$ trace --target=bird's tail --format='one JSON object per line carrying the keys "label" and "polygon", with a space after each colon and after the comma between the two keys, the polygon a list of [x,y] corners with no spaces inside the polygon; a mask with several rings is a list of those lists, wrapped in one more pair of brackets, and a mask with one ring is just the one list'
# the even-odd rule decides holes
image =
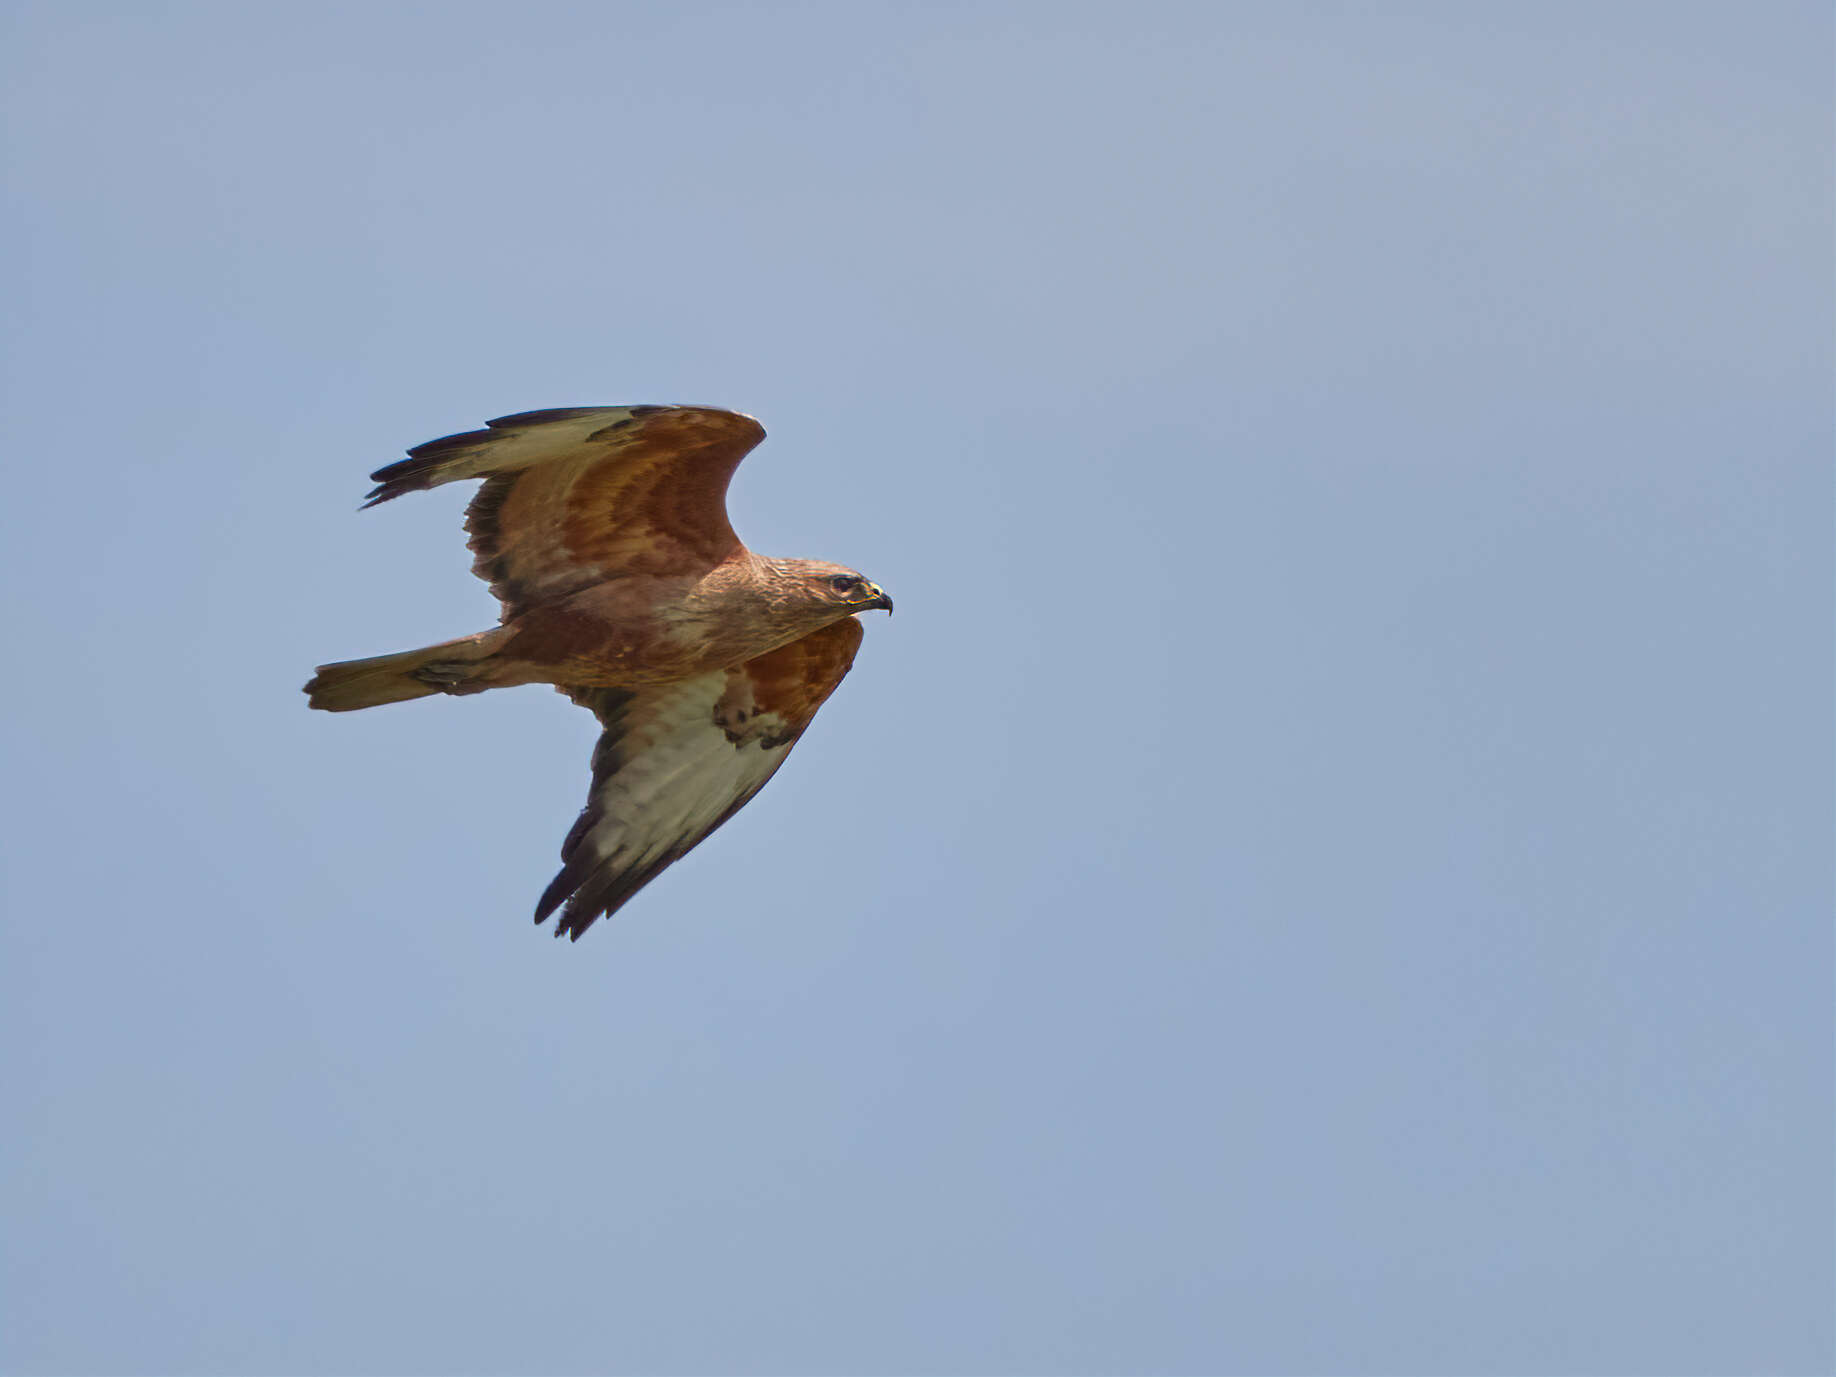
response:
{"label": "bird's tail", "polygon": [[314,676],[304,687],[310,707],[339,713],[409,700],[440,693],[476,693],[494,685],[480,680],[488,661],[501,644],[503,628],[405,652],[318,666]]}

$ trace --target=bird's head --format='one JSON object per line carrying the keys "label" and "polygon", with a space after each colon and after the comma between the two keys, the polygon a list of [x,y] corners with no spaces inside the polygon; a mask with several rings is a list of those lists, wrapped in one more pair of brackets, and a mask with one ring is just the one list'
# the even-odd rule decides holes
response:
{"label": "bird's head", "polygon": [[820,561],[798,560],[772,560],[767,562],[773,604],[790,613],[799,625],[821,626],[857,612],[879,609],[891,612],[894,604],[884,590],[858,572],[841,565]]}
{"label": "bird's head", "polygon": [[837,565],[810,561],[803,572],[803,590],[807,599],[820,605],[843,609],[850,613],[879,609],[892,613],[893,601],[880,587],[856,571]]}

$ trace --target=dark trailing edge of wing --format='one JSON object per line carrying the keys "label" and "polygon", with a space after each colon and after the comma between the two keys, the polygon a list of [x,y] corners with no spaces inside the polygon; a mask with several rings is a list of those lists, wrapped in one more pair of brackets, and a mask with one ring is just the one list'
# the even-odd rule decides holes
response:
{"label": "dark trailing edge of wing", "polygon": [[[579,689],[568,694],[575,702],[592,710],[605,728],[595,746],[591,763],[592,777],[587,802],[561,845],[562,870],[542,893],[533,918],[538,926],[566,901],[569,908],[555,928],[557,937],[570,932],[577,903],[573,900],[591,876],[598,859],[583,844],[589,831],[598,818],[598,791],[626,762],[621,748],[624,711],[635,695],[622,689]],[[571,933],[575,940],[590,922],[590,917]],[[624,897],[637,892],[634,885]]]}
{"label": "dark trailing edge of wing", "polygon": [[469,536],[468,545],[475,553],[474,572],[484,579],[500,597],[511,592],[507,561],[501,551],[501,533],[500,524],[502,507],[514,485],[517,474],[500,474],[486,478],[466,509],[465,524]]}

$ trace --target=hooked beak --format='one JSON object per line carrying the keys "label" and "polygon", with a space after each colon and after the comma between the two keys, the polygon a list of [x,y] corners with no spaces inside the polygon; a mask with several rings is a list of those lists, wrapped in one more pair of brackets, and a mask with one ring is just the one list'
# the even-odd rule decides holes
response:
{"label": "hooked beak", "polygon": [[863,604],[862,610],[883,609],[891,615],[893,611],[893,600],[876,584],[869,584],[872,595],[870,600]]}

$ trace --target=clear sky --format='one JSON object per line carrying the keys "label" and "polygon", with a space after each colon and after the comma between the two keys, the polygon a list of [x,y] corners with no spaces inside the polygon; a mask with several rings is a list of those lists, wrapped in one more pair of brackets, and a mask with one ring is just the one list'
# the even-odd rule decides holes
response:
{"label": "clear sky", "polygon": [[[0,1369],[10,1374],[1811,1374],[1832,1364],[1831,14],[1825,4],[1584,3],[145,3],[19,0],[4,19],[7,657],[4,715]],[[699,401],[756,413],[772,432],[734,484],[735,524],[755,549],[854,564],[898,599],[785,771],[735,823],[575,946],[528,921],[586,785],[593,719],[541,688],[323,716],[297,692],[313,665],[483,629],[496,607],[467,570],[458,486],[358,514],[368,472],[412,444],[519,408]]]}

